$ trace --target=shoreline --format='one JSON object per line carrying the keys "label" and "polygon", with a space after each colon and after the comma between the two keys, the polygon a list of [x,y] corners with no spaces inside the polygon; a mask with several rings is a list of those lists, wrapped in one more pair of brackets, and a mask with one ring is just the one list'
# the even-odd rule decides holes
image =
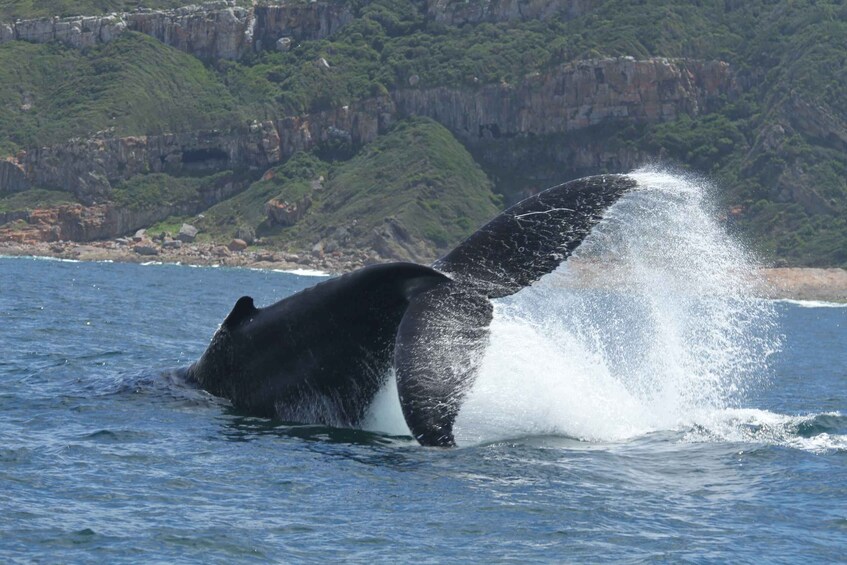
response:
{"label": "shoreline", "polygon": [[[334,253],[330,255],[300,255],[268,250],[252,250],[232,251],[218,244],[193,244],[174,249],[157,248],[156,253],[140,254],[130,245],[122,245],[112,241],[83,243],[68,242],[32,243],[0,242],[0,257],[40,257],[78,261],[104,262],[177,264],[182,265],[235,267],[274,271],[281,271],[314,276],[341,274],[374,262],[363,253]],[[763,298],[779,300],[815,301],[847,304],[847,269],[826,268],[790,267],[786,268],[761,268],[759,272],[761,281],[758,294]],[[593,269],[589,266],[585,271],[587,278],[581,282],[590,284]]]}
{"label": "shoreline", "polygon": [[305,271],[315,274],[329,275],[346,272],[364,265],[365,258],[340,254],[316,256],[300,255],[268,250],[256,251],[233,251],[219,244],[192,244],[170,249],[144,243],[144,247],[156,250],[140,253],[134,249],[134,243],[122,244],[111,241],[102,241],[81,243],[73,242],[53,242],[21,243],[0,241],[0,256],[13,257],[40,257],[79,261],[101,262],[178,264],[182,265],[240,267],[266,270]]}

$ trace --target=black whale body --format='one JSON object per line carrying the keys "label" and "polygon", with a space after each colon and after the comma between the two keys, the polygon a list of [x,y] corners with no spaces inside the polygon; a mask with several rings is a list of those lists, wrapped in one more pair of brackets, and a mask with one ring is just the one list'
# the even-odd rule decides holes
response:
{"label": "black whale body", "polygon": [[465,394],[472,384],[487,341],[493,307],[489,299],[512,295],[555,269],[575,250],[612,204],[637,184],[630,176],[606,175],[575,180],[534,195],[503,212],[430,267],[408,263],[398,263],[369,266],[313,286],[265,308],[256,308],[251,297],[242,297],[218,329],[203,356],[188,369],[188,377],[213,394],[229,399],[236,408],[253,415],[295,422],[351,427],[358,425],[393,367],[403,414],[415,438],[423,445],[449,446],[454,444],[452,427]]}

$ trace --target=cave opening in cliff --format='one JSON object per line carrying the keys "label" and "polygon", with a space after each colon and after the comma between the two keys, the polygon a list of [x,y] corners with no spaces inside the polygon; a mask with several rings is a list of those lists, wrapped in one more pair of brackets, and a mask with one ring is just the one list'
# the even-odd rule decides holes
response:
{"label": "cave opening in cliff", "polygon": [[181,161],[184,166],[193,169],[213,169],[225,167],[229,160],[229,154],[220,148],[207,148],[205,149],[196,149],[183,151]]}

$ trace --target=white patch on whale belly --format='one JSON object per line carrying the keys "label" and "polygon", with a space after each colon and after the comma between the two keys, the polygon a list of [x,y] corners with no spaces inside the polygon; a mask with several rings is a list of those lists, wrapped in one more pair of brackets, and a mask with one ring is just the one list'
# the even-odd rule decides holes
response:
{"label": "white patch on whale belly", "polygon": [[377,393],[367,410],[360,427],[364,430],[382,433],[395,436],[411,436],[412,434],[405,420],[400,403],[395,374],[393,367],[387,376],[383,385]]}

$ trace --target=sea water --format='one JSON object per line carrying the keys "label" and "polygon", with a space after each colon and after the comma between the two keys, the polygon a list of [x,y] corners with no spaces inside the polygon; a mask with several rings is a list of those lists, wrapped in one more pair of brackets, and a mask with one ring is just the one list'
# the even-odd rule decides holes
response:
{"label": "sea water", "polygon": [[409,437],[390,381],[374,404],[363,431],[281,423],[237,414],[226,402],[182,384],[177,371],[197,358],[237,298],[248,293],[264,306],[320,280],[316,277],[241,269],[0,259],[0,558],[5,562],[297,562],[322,560],[455,561],[840,561],[847,549],[847,309],[833,304],[759,300],[753,296],[756,261],[723,231],[709,204],[710,188],[699,180],[640,170],[638,190],[615,205],[570,262],[529,289],[496,302],[489,343],[477,378],[456,421],[457,449],[422,448]]}

